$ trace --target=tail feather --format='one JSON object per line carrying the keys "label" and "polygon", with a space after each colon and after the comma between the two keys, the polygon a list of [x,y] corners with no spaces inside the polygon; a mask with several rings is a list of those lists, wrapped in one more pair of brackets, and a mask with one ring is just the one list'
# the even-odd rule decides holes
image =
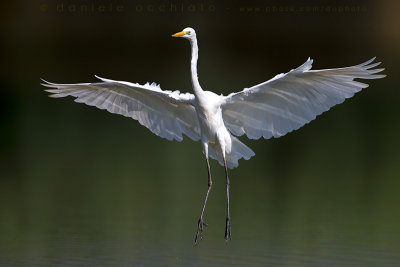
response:
{"label": "tail feather", "polygon": [[[235,168],[239,166],[239,162],[238,164],[239,159],[243,158],[248,161],[251,157],[255,155],[255,153],[248,147],[237,138],[235,136],[231,136],[232,140],[232,148],[230,153],[226,155],[227,168],[231,169]],[[208,149],[209,157],[210,157],[218,161],[220,165],[224,166],[223,158],[221,153],[213,146],[209,146],[209,151]]]}

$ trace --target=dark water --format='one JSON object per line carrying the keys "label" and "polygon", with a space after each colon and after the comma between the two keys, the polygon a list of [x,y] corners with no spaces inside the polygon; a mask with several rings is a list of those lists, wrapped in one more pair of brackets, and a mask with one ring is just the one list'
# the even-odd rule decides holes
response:
{"label": "dark water", "polygon": [[[55,124],[26,134],[25,150],[18,169],[7,169],[10,173],[0,180],[0,265],[11,266],[275,266],[398,266],[400,262],[400,213],[398,208],[400,181],[396,177],[397,163],[387,161],[379,163],[379,168],[367,165],[369,157],[360,160],[357,150],[351,147],[334,147],[328,143],[325,148],[332,154],[347,149],[341,157],[320,157],[321,150],[294,143],[288,135],[288,145],[296,147],[291,156],[268,156],[260,150],[268,149],[272,152],[286,144],[273,140],[267,145],[256,146],[255,150],[261,154],[231,172],[232,240],[227,243],[223,239],[225,216],[225,194],[223,169],[213,162],[214,185],[204,219],[210,226],[205,229],[203,241],[197,247],[193,244],[197,221],[207,185],[206,171],[199,144],[189,141],[180,144],[149,137],[142,142],[125,137],[115,138],[119,130],[108,128],[99,136],[84,127],[78,139],[73,132],[65,136],[68,127]],[[154,148],[148,153],[148,142],[153,142]],[[56,133],[50,127],[61,128]],[[352,168],[346,167],[352,159]],[[107,140],[100,140],[107,135]]]}
{"label": "dark water", "polygon": [[[7,1],[0,9],[1,50],[0,79],[0,266],[400,266],[400,146],[399,71],[400,66],[398,1],[277,1],[238,1],[231,5],[204,0],[204,6],[215,3],[216,13],[180,11],[163,13],[135,10],[142,1],[115,1],[125,6],[124,13],[114,11],[83,13],[67,9],[69,1]],[[282,138],[258,141],[241,139],[257,153],[250,161],[241,161],[239,168],[231,171],[231,200],[232,240],[225,242],[225,188],[223,168],[212,161],[213,186],[205,215],[206,227],[202,243],[193,246],[197,223],[207,188],[207,174],[200,144],[185,139],[183,143],[169,142],[153,135],[135,121],[76,103],[69,99],[49,99],[42,90],[39,78],[61,83],[94,82],[93,74],[113,79],[143,83],[147,81],[160,83],[163,89],[190,92],[189,43],[174,39],[169,36],[187,26],[195,27],[198,36],[200,49],[198,70],[201,84],[205,89],[225,94],[251,86],[302,64],[309,56],[315,59],[315,69],[355,65],[377,55],[388,78],[367,82],[371,85],[351,99],[327,112],[308,125]],[[241,7],[281,7],[276,13],[240,11]],[[339,13],[339,8],[348,6],[356,11]],[[322,11],[306,11],[308,5],[320,7]],[[65,12],[57,11],[57,3],[65,3]],[[285,6],[298,8],[298,12],[285,12]],[[148,1],[156,6],[160,1]]]}
{"label": "dark water", "polygon": [[[206,211],[205,220],[209,225],[204,231],[204,239],[197,247],[193,244],[198,219],[207,187],[207,172],[200,144],[186,139],[182,143],[166,141],[155,136],[134,121],[75,103],[70,99],[52,100],[39,91],[16,97],[10,92],[6,118],[3,122],[2,139],[7,141],[2,149],[0,188],[0,266],[270,266],[400,266],[400,260],[400,161],[399,124],[392,124],[395,113],[392,108],[396,100],[375,99],[358,102],[345,103],[325,114],[309,125],[280,139],[254,141],[243,139],[257,154],[249,161],[241,161],[239,168],[231,171],[231,199],[232,241],[224,242],[225,214],[225,188],[223,168],[212,161],[213,186]],[[379,106],[379,110],[371,111],[370,106]],[[379,89],[390,91],[391,86]]]}

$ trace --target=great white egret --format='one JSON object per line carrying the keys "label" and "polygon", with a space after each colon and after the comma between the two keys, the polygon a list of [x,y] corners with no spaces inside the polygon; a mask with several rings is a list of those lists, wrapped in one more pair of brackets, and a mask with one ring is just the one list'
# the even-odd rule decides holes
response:
{"label": "great white egret", "polygon": [[216,94],[210,91],[204,91],[200,86],[197,73],[198,49],[196,34],[194,28],[187,28],[171,36],[189,39],[191,46],[191,77],[194,94],[161,90],[160,86],[154,83],[139,84],[96,77],[102,81],[94,83],[58,84],[44,81],[43,85],[51,89],[45,90],[55,98],[69,96],[76,97],[75,102],[83,103],[137,120],[155,134],[166,139],[182,141],[182,133],[195,141],[201,140],[205,156],[208,174],[208,187],[198,224],[195,240],[196,244],[202,237],[204,222],[203,217],[207,201],[212,185],[209,156],[225,167],[226,180],[227,210],[225,238],[227,241],[231,236],[229,205],[229,185],[228,168],[238,167],[238,159],[243,158],[247,160],[254,156],[254,152],[236,137],[246,134],[249,139],[280,137],[303,126],[333,106],[342,102],[369,85],[353,80],[357,78],[366,79],[374,79],[386,77],[381,72],[384,68],[372,69],[381,63],[372,63],[375,58],[355,66],[333,69],[311,70],[313,60],[309,58],[304,64],[284,74],[280,74],[267,81],[226,96]]}

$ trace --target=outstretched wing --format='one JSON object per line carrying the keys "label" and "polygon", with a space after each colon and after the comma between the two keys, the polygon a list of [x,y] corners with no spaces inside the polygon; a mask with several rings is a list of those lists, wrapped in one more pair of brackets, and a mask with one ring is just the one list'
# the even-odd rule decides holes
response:
{"label": "outstretched wing", "polygon": [[366,62],[355,66],[333,69],[311,70],[313,60],[309,59],[301,66],[285,74],[280,74],[268,81],[229,95],[225,98],[222,108],[224,123],[232,134],[239,136],[245,134],[251,139],[279,137],[299,128],[311,121],[318,115],[349,98],[362,89],[369,86],[353,80],[358,78],[363,79],[374,79],[386,77],[378,73],[385,69],[372,69],[381,63],[372,63],[375,57]]}
{"label": "outstretched wing", "polygon": [[52,89],[45,90],[51,93],[50,97],[60,97],[71,96],[76,97],[75,102],[83,103],[118,114],[137,120],[155,134],[166,139],[182,141],[182,134],[185,134],[195,141],[200,140],[200,128],[193,104],[194,99],[194,95],[189,93],[182,94],[178,91],[163,91],[156,83],[142,85],[135,83],[117,81],[101,78],[96,76],[102,82],[94,83],[64,84],[56,84],[45,81],[42,85]]}

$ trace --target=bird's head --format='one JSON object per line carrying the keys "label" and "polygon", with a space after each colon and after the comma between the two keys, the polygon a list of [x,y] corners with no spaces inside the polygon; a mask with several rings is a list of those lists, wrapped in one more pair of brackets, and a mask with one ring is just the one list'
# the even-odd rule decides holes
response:
{"label": "bird's head", "polygon": [[173,34],[172,37],[180,37],[185,38],[190,40],[196,38],[196,34],[194,29],[189,27],[188,27],[184,29],[180,32]]}

